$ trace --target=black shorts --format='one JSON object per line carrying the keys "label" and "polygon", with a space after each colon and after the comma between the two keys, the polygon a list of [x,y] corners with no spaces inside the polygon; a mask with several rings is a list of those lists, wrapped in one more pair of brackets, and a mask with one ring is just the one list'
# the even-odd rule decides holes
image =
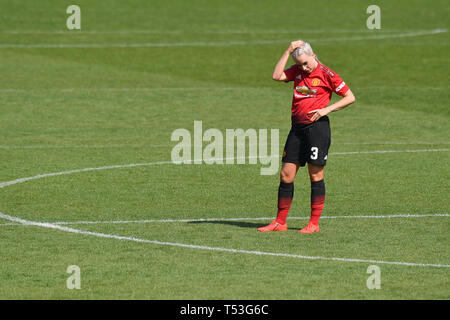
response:
{"label": "black shorts", "polygon": [[298,163],[301,167],[305,166],[306,162],[317,165],[325,166],[331,141],[331,131],[328,117],[326,116],[321,118],[317,121],[310,124],[302,125],[293,125],[290,131],[286,141],[282,157],[282,162],[293,163]]}

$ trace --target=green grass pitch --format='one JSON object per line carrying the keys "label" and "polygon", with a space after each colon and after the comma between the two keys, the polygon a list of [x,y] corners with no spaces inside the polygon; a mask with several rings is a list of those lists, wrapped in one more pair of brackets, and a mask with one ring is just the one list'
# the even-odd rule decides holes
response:
{"label": "green grass pitch", "polygon": [[[134,0],[76,1],[81,9],[81,30],[67,30],[67,8],[72,0],[0,0],[0,299],[438,299],[450,299],[450,241],[449,237],[450,149],[448,1],[266,1]],[[194,121],[202,121],[203,129],[279,129],[279,155],[290,127],[291,84],[275,83],[271,78],[273,68],[290,42],[299,38],[309,41],[322,62],[341,75],[357,97],[356,104],[331,115],[332,143],[325,172],[327,197],[319,234],[303,235],[296,232],[308,222],[310,186],[305,168],[301,169],[295,181],[295,194],[286,233],[257,233],[256,228],[268,223],[275,216],[279,176],[259,174],[262,164],[171,164],[172,132],[181,127],[193,132]],[[368,5],[377,4],[381,10],[381,30],[369,30],[366,25]],[[67,289],[68,269],[71,264],[80,267],[81,289]],[[380,289],[367,289],[368,266],[380,267]],[[58,228],[48,228],[35,222],[57,223]],[[35,177],[25,182],[17,179]]]}

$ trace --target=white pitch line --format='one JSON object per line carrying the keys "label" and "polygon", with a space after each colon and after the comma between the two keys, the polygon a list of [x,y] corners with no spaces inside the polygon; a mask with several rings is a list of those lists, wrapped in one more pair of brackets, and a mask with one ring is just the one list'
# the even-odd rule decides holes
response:
{"label": "white pitch line", "polygon": [[[412,37],[420,36],[433,35],[447,32],[447,29],[436,29],[432,30],[426,31],[421,31],[409,33],[396,34],[390,35],[376,35],[368,37],[360,37],[338,38],[334,38],[319,40],[321,42],[348,41],[374,40],[379,39],[399,38]],[[311,42],[313,41],[312,39]]]}
{"label": "white pitch line", "polygon": [[408,141],[410,142],[402,141],[393,141],[373,142],[336,142],[336,141],[333,143],[340,145],[449,145],[450,141],[437,142],[435,141],[431,142],[419,141]]}
{"label": "white pitch line", "polygon": [[128,30],[2,30],[0,33],[7,34],[41,34],[48,35],[48,34],[76,36],[77,35],[97,35],[110,34],[114,35],[149,34],[217,34],[296,34],[312,34],[310,33],[319,34],[348,33],[364,34],[371,33],[394,33],[417,32],[426,32],[430,30],[422,30],[388,29],[384,30],[384,29],[373,31],[366,29],[354,30],[356,29],[339,29],[321,30],[313,29],[309,30],[305,29],[287,30],[273,30],[275,29],[267,30],[199,30],[193,30],[189,31],[185,30],[155,30],[145,29],[137,30],[130,29]]}
{"label": "white pitch line", "polygon": [[126,168],[142,166],[148,166],[166,164],[172,164],[172,161],[162,161],[158,162],[145,163],[135,164],[115,165],[87,168],[79,169],[64,171],[45,174],[40,174],[35,176],[22,178],[9,181],[0,183],[0,188],[4,188],[4,187],[32,180],[49,177],[64,175],[98,170],[102,170],[122,168]]}
{"label": "white pitch line", "polygon": [[[247,86],[233,87],[216,86],[214,87],[109,87],[73,88],[27,88],[0,88],[0,93],[33,93],[46,95],[49,92],[62,92],[66,93],[95,92],[101,91],[110,92],[150,92],[173,91],[177,92],[180,91],[186,92],[187,91],[232,91],[265,90],[270,90],[274,88],[270,86],[265,86],[251,87]],[[396,87],[392,86],[383,86],[377,85],[370,87],[356,87],[355,90],[370,90],[391,89],[405,90],[405,88],[401,86]],[[428,86],[424,85],[419,88],[414,88],[413,91],[424,90],[428,91],[433,90],[446,90],[450,89],[450,86]]]}
{"label": "white pitch line", "polygon": [[[131,48],[154,47],[189,47],[222,46],[249,45],[261,45],[284,44],[289,42],[293,39],[289,40],[262,40],[242,41],[204,42],[200,41],[186,42],[154,43],[83,43],[59,43],[53,44],[49,43],[31,44],[0,44],[0,48]],[[434,35],[447,32],[447,29],[435,29],[425,31],[413,32],[397,34],[377,35],[358,37],[353,37],[341,38],[337,37],[320,39],[310,39],[309,41],[314,43],[321,42],[352,41],[377,40],[384,39],[389,39],[421,36]]]}
{"label": "white pitch line", "polygon": [[[49,222],[42,222],[45,223],[60,225],[80,225],[103,224],[131,224],[135,223],[139,224],[156,223],[189,223],[204,222],[237,221],[250,221],[269,220],[273,220],[273,217],[241,217],[239,218],[209,218],[187,219],[152,219],[130,220],[108,220],[86,221],[71,221]],[[365,215],[343,216],[321,216],[321,219],[381,219],[404,218],[413,218],[436,217],[450,217],[450,214],[395,214],[393,215]],[[301,217],[291,216],[286,219],[293,220],[307,220],[311,218],[309,216]],[[6,223],[0,224],[0,226],[18,226],[22,224],[13,222],[11,223]]]}
{"label": "white pitch line", "polygon": [[[178,92],[181,91],[185,92],[188,91],[206,91],[217,90],[221,91],[234,90],[263,90],[269,87],[228,87],[219,86],[215,87],[129,87],[115,88],[111,87],[83,88],[43,88],[35,89],[13,88],[6,88],[0,89],[0,92],[8,93],[9,92],[13,93],[18,92],[34,92],[38,93],[47,92],[72,92],[76,93],[83,92],[95,92],[99,91],[114,92],[116,91],[121,92],[129,92],[133,91],[142,92],[149,92],[172,91]],[[430,87],[430,91],[431,89],[434,87]],[[389,88],[393,87],[386,87]]]}
{"label": "white pitch line", "polygon": [[[303,259],[336,261],[349,262],[377,263],[382,264],[430,267],[449,268],[450,265],[438,264],[408,263],[410,262],[394,262],[373,260],[355,259],[351,259],[335,257],[327,257],[309,256],[290,254],[264,252],[212,247],[186,244],[165,242],[154,240],[141,239],[132,237],[126,237],[86,231],[65,227],[52,223],[43,223],[25,220],[5,214],[0,212],[0,218],[25,225],[31,225],[59,230],[72,233],[88,235],[104,238],[149,243],[159,245],[163,245],[196,249],[215,251],[261,255],[270,256],[287,257]],[[174,162],[168,161],[162,161],[160,162],[106,166],[65,171],[46,174],[42,174],[31,177],[22,178],[0,183],[0,188],[28,181],[47,177],[63,175],[89,171],[121,168],[143,166],[163,164],[171,164]]]}
{"label": "white pitch line", "polygon": [[[142,239],[131,237],[127,237],[101,233],[80,230],[62,226],[51,223],[43,223],[31,221],[11,216],[0,212],[0,217],[15,223],[19,223],[25,225],[30,225],[54,229],[70,233],[81,234],[105,238],[147,243],[158,245],[162,245],[187,248],[214,251],[259,255],[264,256],[270,256],[287,257],[301,259],[334,261],[351,262],[372,263],[424,267],[450,268],[450,265],[440,264],[431,264],[404,262],[396,262],[360,259],[352,259],[336,257],[331,257],[309,256],[292,254],[276,253],[257,251],[242,250],[223,248],[203,246],[179,243],[164,242],[155,240]],[[106,166],[94,168],[87,168],[39,175],[0,183],[0,188],[24,182],[41,178],[88,171],[120,168],[162,164],[168,164],[173,162],[167,161],[150,163],[121,165]]]}
{"label": "white pitch line", "polygon": [[81,230],[71,228],[49,223],[41,223],[18,218],[0,212],[0,218],[25,225],[34,226],[59,230],[65,232],[118,240],[122,240],[168,246],[211,251],[234,253],[249,254],[263,256],[271,256],[293,258],[299,259],[332,261],[365,263],[394,265],[420,267],[450,268],[450,265],[444,264],[433,264],[409,262],[401,262],[363,259],[359,259],[335,257],[309,256],[296,254],[278,253],[235,249],[216,247],[204,246],[180,243],[176,243],[144,239],[133,237],[121,236]]}
{"label": "white pitch line", "polygon": [[[159,162],[154,162],[131,164],[115,165],[95,167],[71,170],[37,175],[13,180],[0,183],[0,188],[24,182],[49,177],[58,176],[84,172],[123,168],[129,168],[143,166],[149,166],[171,164],[180,165],[172,161],[157,161]],[[383,150],[365,151],[343,152],[331,152],[330,155],[344,155],[367,154],[403,153],[410,153],[433,152],[446,152],[450,151],[450,148],[444,148],[440,149],[431,149],[409,150]],[[207,159],[205,160],[225,161],[231,159],[231,160],[262,158],[260,157],[249,157],[237,157],[221,158]],[[192,164],[198,160],[193,159],[184,164]],[[280,155],[275,155],[277,159]]]}
{"label": "white pitch line", "polygon": [[[167,144],[148,144],[144,145],[116,144],[110,145],[22,145],[24,146],[16,145],[0,145],[0,149],[96,149],[119,148],[156,148],[167,147]],[[450,142],[389,142],[335,142],[335,144],[340,145],[449,145]],[[374,153],[405,152],[408,152],[408,150],[396,150],[392,151],[388,150],[376,150],[372,152]],[[411,152],[423,152],[420,150],[435,151],[448,151],[445,149],[423,149],[417,150]],[[346,152],[330,152],[330,155],[337,155],[346,154]],[[372,151],[353,151],[348,154],[355,154],[365,152],[370,152]],[[253,146],[259,144],[247,144],[247,146]]]}
{"label": "white pitch line", "polygon": [[142,145],[120,144],[114,145],[58,145],[26,145],[22,146],[16,145],[0,145],[0,149],[98,149],[119,148],[156,148],[167,147],[167,144],[152,144]]}
{"label": "white pitch line", "polygon": [[381,150],[363,151],[343,152],[331,152],[328,154],[333,155],[345,155],[366,154],[374,154],[395,153],[411,153],[432,152],[443,152],[450,151],[450,148],[443,148],[439,149],[428,149],[408,150]]}

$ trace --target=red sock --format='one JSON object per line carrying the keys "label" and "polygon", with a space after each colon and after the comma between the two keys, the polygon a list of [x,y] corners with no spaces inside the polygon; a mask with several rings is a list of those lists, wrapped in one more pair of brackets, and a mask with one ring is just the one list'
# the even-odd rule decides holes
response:
{"label": "red sock", "polygon": [[289,211],[292,202],[292,198],[279,198],[278,201],[278,208],[276,222],[280,223],[281,224],[285,224]]}
{"label": "red sock", "polygon": [[[316,202],[318,203],[311,203],[311,217],[310,222],[311,222],[316,225],[320,224],[319,223],[319,220],[324,207],[324,198],[326,197],[323,197],[322,203]],[[318,199],[317,201],[319,201]]]}
{"label": "red sock", "polygon": [[323,180],[315,182],[311,182],[311,217],[310,222],[316,225],[320,224],[319,223],[319,220],[324,207],[325,197],[325,187],[324,180]]}
{"label": "red sock", "polygon": [[276,222],[281,224],[285,224],[289,211],[292,202],[294,190],[294,184],[292,183],[286,183],[280,182],[280,184],[278,192],[278,208]]}

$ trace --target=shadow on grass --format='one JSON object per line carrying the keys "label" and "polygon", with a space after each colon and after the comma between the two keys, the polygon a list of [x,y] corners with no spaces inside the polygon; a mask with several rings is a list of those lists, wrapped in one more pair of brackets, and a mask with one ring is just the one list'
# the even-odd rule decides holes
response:
{"label": "shadow on grass", "polygon": [[[270,223],[270,221],[264,222],[258,222],[256,223],[252,222],[232,221],[211,220],[209,221],[192,221],[187,223],[192,224],[216,224],[229,225],[238,227],[243,228],[248,228],[255,229],[255,230],[260,227],[265,226]],[[298,228],[289,228],[288,226],[288,230],[298,230]]]}

